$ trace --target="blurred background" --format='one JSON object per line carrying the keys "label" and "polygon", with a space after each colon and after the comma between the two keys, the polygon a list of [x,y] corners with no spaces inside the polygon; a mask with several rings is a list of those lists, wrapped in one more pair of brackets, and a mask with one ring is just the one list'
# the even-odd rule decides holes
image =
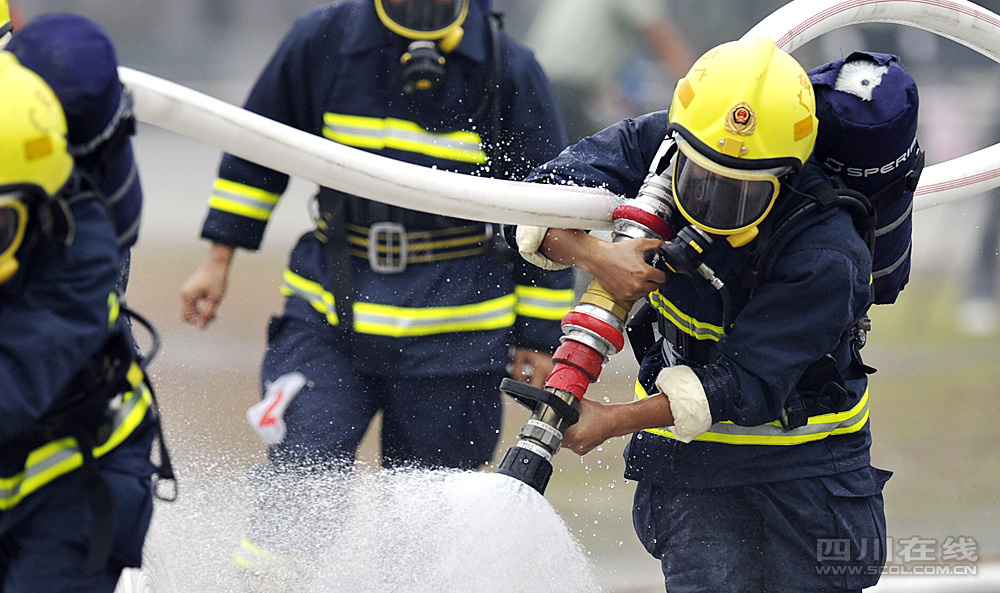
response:
{"label": "blurred background", "polygon": [[[1000,194],[993,193],[915,214],[913,266],[910,284],[895,305],[875,307],[865,360],[878,369],[871,386],[875,465],[896,472],[885,491],[890,538],[943,541],[947,538],[973,537],[980,561],[1000,559],[1000,346],[997,293]],[[181,323],[179,288],[209,249],[198,237],[219,156],[218,149],[142,124],[135,140],[146,204],[127,300],[159,326],[164,348],[151,368],[181,481],[182,505],[194,505],[183,493],[195,490],[210,457],[226,470],[241,469],[262,458],[263,448],[244,421],[244,410],[258,399],[258,366],[263,354],[266,318],[280,309],[279,287],[285,260],[298,235],[311,227],[307,206],[313,185],[297,179],[273,217],[260,253],[237,255],[219,320],[205,332]],[[588,84],[576,105],[566,105],[577,129],[587,134],[622,118],[666,107],[676,80],[695,57],[717,43],[737,38],[784,2],[772,0],[683,2],[660,0],[663,16],[647,23],[620,22],[607,2],[614,33],[585,41],[584,59],[601,63],[601,71],[578,77],[559,50],[560,19],[574,16],[561,0],[494,0],[494,8],[506,13],[507,30],[533,47],[556,85]],[[120,63],[188,86],[231,103],[241,104],[256,74],[296,16],[322,3],[310,0],[10,0],[23,21],[43,12],[67,11],[86,15],[102,25],[116,42]],[[821,37],[795,53],[807,70],[861,48],[896,53],[918,81],[921,96],[920,139],[931,165],[1000,141],[1000,67],[970,50],[932,34],[893,25],[850,27]],[[631,485],[621,477],[623,438],[581,458],[565,452],[555,458],[555,473],[546,494],[589,555],[603,584],[611,591],[663,590],[658,563],[644,552],[631,529]],[[588,396],[615,401],[630,400],[637,366],[629,352],[614,358]],[[507,402],[505,430],[496,460],[514,441],[528,411]],[[371,465],[378,457],[369,435],[360,460]],[[1000,2],[981,0],[981,5],[998,12]]]}

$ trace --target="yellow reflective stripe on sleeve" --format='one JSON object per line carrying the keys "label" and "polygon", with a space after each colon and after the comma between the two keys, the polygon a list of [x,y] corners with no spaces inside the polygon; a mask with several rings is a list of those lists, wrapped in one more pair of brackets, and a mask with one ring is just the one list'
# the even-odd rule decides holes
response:
{"label": "yellow reflective stripe on sleeve", "polygon": [[398,337],[424,336],[442,333],[489,330],[513,326],[516,317],[515,312],[516,297],[513,293],[501,297],[478,303],[446,307],[410,308],[362,302],[354,303],[355,331],[362,333]]}
{"label": "yellow reflective stripe on sleeve", "polygon": [[669,321],[681,331],[699,340],[717,341],[726,334],[722,327],[699,321],[682,312],[672,303],[657,291],[649,293],[649,299],[652,305]]}
{"label": "yellow reflective stripe on sleeve", "polygon": [[281,294],[285,296],[296,296],[310,303],[312,307],[325,316],[328,323],[334,326],[339,325],[339,319],[336,312],[334,295],[323,288],[321,284],[305,278],[287,269],[283,275],[284,284],[281,288]]}
{"label": "yellow reflective stripe on sleeve", "polygon": [[326,138],[345,145],[376,150],[395,149],[458,162],[486,163],[486,155],[483,149],[481,136],[477,133],[469,131],[458,131],[446,134],[429,132],[413,122],[392,118],[379,118],[329,113],[325,113],[323,134]]}
{"label": "yellow reflective stripe on sleeve", "polygon": [[[0,478],[0,511],[12,508],[29,495],[56,479],[82,466],[83,458],[75,438],[65,437],[45,444],[33,450],[28,454],[23,471],[11,477]],[[135,430],[146,416],[152,402],[151,392],[142,381],[144,377],[142,372],[134,362],[128,373],[130,383],[137,377],[139,384],[133,383],[133,389],[123,394],[121,404],[113,417],[111,434],[105,442],[93,449],[94,459],[102,457],[124,442]]]}
{"label": "yellow reflective stripe on sleeve", "polygon": [[213,192],[209,201],[209,208],[257,220],[268,221],[273,210],[280,199],[280,195],[247,185],[220,178],[213,183]]}
{"label": "yellow reflective stripe on sleeve", "polygon": [[572,309],[575,303],[575,292],[571,289],[553,289],[531,286],[519,285],[514,287],[517,300],[516,315],[549,320],[560,320]]}
{"label": "yellow reflective stripe on sleeve", "polygon": [[[697,437],[694,441],[739,445],[794,445],[821,440],[829,436],[852,433],[861,431],[867,423],[869,416],[869,394],[867,388],[859,402],[849,410],[809,417],[807,425],[787,432],[777,421],[758,426],[748,427],[740,426],[728,421],[713,424],[707,432]],[[675,438],[672,432],[666,428],[650,428],[645,431],[668,438]],[[637,380],[635,390],[636,398],[641,399],[649,396]]]}

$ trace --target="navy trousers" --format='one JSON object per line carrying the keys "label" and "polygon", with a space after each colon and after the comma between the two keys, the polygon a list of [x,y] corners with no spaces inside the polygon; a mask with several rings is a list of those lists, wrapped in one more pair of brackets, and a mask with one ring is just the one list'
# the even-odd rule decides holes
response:
{"label": "navy trousers", "polygon": [[875,584],[887,559],[885,521],[881,489],[891,473],[871,467],[843,474],[774,483],[707,489],[672,488],[641,480],[637,485],[633,514],[634,527],[645,548],[661,562],[668,593],[719,593],[836,592],[857,591]]}
{"label": "navy trousers", "polygon": [[365,353],[351,352],[349,342],[329,326],[319,326],[288,315],[272,319],[269,329],[269,343],[262,369],[262,380],[265,384],[285,374],[297,371],[306,376],[309,382],[299,393],[284,414],[287,430],[284,441],[270,450],[272,462],[276,464],[352,464],[358,447],[376,412],[382,411],[381,455],[383,467],[405,466],[466,469],[472,470],[491,460],[498,440],[501,423],[501,402],[498,386],[504,375],[503,370],[464,376],[459,368],[454,376],[428,377],[391,377],[364,375],[356,371],[352,358],[358,356],[379,356],[377,352]]}

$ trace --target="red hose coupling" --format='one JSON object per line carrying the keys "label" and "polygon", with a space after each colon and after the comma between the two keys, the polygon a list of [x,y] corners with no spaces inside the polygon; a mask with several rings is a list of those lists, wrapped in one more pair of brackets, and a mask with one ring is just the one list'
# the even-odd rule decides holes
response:
{"label": "red hose coupling", "polygon": [[610,324],[590,314],[574,310],[565,315],[561,323],[562,327],[565,333],[568,326],[574,326],[588,330],[598,336],[609,344],[615,351],[606,354],[609,356],[621,351],[624,347],[624,343],[625,339],[623,333]]}
{"label": "red hose coupling", "polygon": [[646,227],[657,234],[665,241],[669,241],[675,238],[675,234],[673,228],[664,220],[654,214],[636,206],[624,204],[616,207],[613,211],[612,216],[612,220],[624,218],[640,224]]}
{"label": "red hose coupling", "polygon": [[603,361],[603,355],[592,347],[573,340],[565,340],[553,355],[553,360],[556,364],[554,370],[547,379],[545,386],[554,388],[571,393],[580,400],[591,383],[597,380],[602,369]]}

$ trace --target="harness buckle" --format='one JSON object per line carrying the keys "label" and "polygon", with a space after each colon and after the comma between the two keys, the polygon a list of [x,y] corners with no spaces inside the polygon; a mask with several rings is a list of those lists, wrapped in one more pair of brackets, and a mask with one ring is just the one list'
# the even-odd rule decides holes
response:
{"label": "harness buckle", "polygon": [[808,424],[808,414],[805,403],[801,395],[797,392],[793,392],[780,412],[779,417],[780,424],[785,431],[790,431]]}
{"label": "harness buckle", "polygon": [[[373,271],[383,274],[397,274],[402,272],[407,268],[408,245],[405,227],[400,223],[382,221],[372,224],[369,229],[368,240],[368,261]],[[384,246],[384,254],[379,248]]]}

